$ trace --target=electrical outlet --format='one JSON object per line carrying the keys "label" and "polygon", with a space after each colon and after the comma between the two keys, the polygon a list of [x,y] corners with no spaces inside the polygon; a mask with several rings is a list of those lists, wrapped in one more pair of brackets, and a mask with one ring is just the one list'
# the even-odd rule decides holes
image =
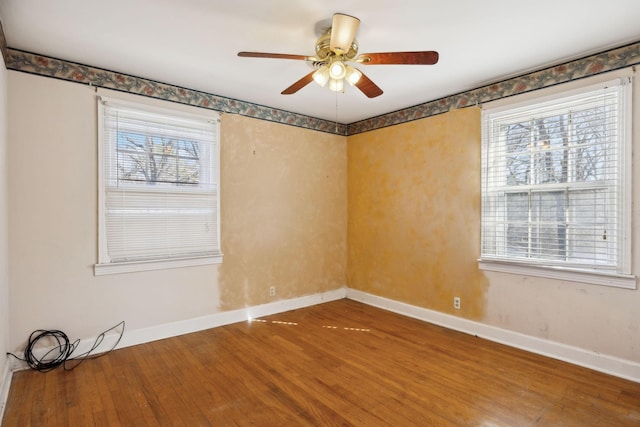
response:
{"label": "electrical outlet", "polygon": [[454,309],[460,309],[461,307],[461,301],[460,297],[454,297],[453,301],[453,305]]}
{"label": "electrical outlet", "polygon": [[271,286],[269,289],[269,296],[272,297],[276,296],[276,291],[275,286]]}

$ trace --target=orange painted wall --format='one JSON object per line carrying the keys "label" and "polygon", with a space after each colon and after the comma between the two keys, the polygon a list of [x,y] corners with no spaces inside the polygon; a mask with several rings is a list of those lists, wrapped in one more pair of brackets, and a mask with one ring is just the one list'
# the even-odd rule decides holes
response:
{"label": "orange painted wall", "polygon": [[[236,115],[223,115],[221,122],[221,209],[223,262],[219,271],[220,308],[224,310],[238,308],[339,289],[346,285],[347,211],[346,178],[346,137],[328,134]],[[269,286],[276,286],[276,297],[269,297]]]}
{"label": "orange painted wall", "polygon": [[[483,318],[485,292],[488,285],[484,276],[477,266],[480,244],[480,150],[481,118],[480,109],[473,107],[348,137],[348,287],[435,310],[474,319]],[[461,310],[453,310],[453,296],[460,296],[462,303]]]}

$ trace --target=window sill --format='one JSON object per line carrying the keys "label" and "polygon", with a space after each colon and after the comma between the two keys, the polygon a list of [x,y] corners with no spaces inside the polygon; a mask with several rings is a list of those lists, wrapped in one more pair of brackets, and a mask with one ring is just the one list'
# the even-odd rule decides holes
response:
{"label": "window sill", "polygon": [[214,256],[209,256],[186,258],[171,259],[112,263],[94,264],[94,274],[95,276],[146,271],[195,266],[221,264],[223,257],[221,254]]}
{"label": "window sill", "polygon": [[636,278],[634,275],[600,272],[578,270],[559,267],[546,267],[521,264],[513,262],[490,260],[480,259],[478,261],[479,269],[487,271],[492,271],[515,274],[538,277],[576,282],[629,289],[637,289]]}

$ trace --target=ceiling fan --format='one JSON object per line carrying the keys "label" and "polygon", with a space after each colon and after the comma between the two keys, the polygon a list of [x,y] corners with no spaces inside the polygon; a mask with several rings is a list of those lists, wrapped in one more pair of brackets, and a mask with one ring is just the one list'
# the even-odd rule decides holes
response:
{"label": "ceiling fan", "polygon": [[358,18],[345,14],[337,13],[333,15],[332,25],[316,42],[314,56],[288,54],[253,52],[237,52],[239,57],[286,59],[310,61],[316,69],[303,77],[280,93],[287,95],[295,93],[313,81],[324,87],[328,84],[331,91],[343,91],[345,79],[350,85],[355,86],[369,98],[380,96],[383,92],[375,83],[359,70],[348,63],[353,63],[365,65],[401,64],[422,65],[432,65],[437,63],[439,58],[438,52],[432,51],[392,52],[358,54],[358,44],[355,38],[360,22]]}

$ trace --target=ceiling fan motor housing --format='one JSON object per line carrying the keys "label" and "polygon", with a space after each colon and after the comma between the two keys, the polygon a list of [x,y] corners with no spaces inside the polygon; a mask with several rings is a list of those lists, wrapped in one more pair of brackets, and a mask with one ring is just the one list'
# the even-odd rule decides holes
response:
{"label": "ceiling fan motor housing", "polygon": [[[326,33],[317,40],[315,48],[316,56],[319,60],[314,62],[314,65],[320,66],[330,63],[329,58],[337,55],[330,49],[331,29],[330,27]],[[348,51],[338,56],[346,60],[353,60],[357,56],[358,48],[357,40],[354,38]]]}

